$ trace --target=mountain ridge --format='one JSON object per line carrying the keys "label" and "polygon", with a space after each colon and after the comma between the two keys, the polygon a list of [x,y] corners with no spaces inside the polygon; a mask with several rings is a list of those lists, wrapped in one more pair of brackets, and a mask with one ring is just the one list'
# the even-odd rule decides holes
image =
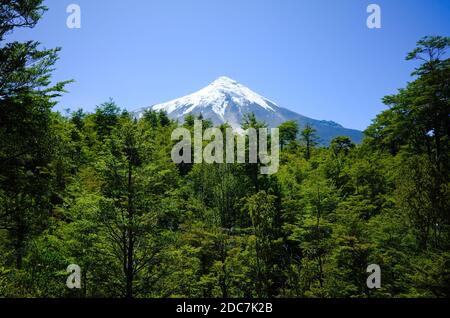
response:
{"label": "mountain ridge", "polygon": [[168,116],[173,119],[183,121],[185,115],[190,114],[197,115],[202,114],[203,118],[211,120],[216,126],[226,122],[236,131],[243,132],[240,126],[242,117],[246,113],[254,113],[258,120],[266,122],[269,128],[277,127],[282,123],[289,120],[295,120],[301,128],[308,124],[316,129],[320,144],[324,145],[328,145],[333,138],[337,136],[347,136],[351,138],[353,142],[357,143],[361,142],[363,136],[361,131],[354,129],[345,128],[340,124],[330,120],[317,120],[297,113],[286,108],[280,107],[274,102],[253,91],[247,87],[230,78],[225,76],[221,76],[205,87],[191,94],[166,102],[139,109],[132,113],[138,118],[142,117],[144,112],[149,109],[156,111],[162,110],[167,112]]}

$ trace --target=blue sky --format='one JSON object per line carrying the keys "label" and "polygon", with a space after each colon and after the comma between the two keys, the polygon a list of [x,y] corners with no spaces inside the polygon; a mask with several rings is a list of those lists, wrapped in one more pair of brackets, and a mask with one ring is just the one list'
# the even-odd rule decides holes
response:
{"label": "blue sky", "polygon": [[[122,0],[49,0],[44,3],[50,8],[36,28],[17,31],[9,36],[7,40],[38,40],[47,48],[58,46],[63,48],[54,75],[54,80],[74,79],[76,82],[67,87],[70,92],[61,98],[56,110],[84,108],[88,112],[111,97],[122,107],[130,110],[170,100],[196,91],[222,75],[233,78],[281,106],[313,118],[333,120],[349,128],[364,129],[385,106],[380,101],[384,95],[394,93],[408,81],[416,63],[404,61],[405,54],[413,49],[417,40],[424,35],[450,35],[450,1],[446,0],[327,0]],[[68,29],[66,7],[73,2],[81,6],[82,29]],[[367,7],[371,2],[381,6],[382,29],[367,29]]]}

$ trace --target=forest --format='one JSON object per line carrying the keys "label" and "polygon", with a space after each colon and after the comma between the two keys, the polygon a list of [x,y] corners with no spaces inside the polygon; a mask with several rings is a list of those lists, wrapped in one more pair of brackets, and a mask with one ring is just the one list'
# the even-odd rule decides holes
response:
{"label": "forest", "polygon": [[[447,54],[450,38],[445,36],[425,36],[405,55],[411,66],[411,79],[396,94],[383,97],[386,109],[374,118],[361,144],[355,144],[346,136],[336,137],[327,148],[320,145],[313,127],[299,127],[294,121],[280,124],[280,166],[277,173],[270,175],[259,174],[261,163],[175,164],[171,158],[171,151],[176,141],[171,140],[171,132],[180,125],[192,131],[195,117],[187,115],[183,123],[173,121],[163,112],[148,111],[138,120],[111,99],[96,107],[95,111],[88,113],[80,109],[65,115],[53,110],[59,96],[69,90],[71,80],[55,83],[51,79],[60,49],[43,49],[39,42],[7,41],[16,28],[33,28],[45,12],[42,0],[3,0],[0,7],[0,297],[52,297],[221,298],[310,298],[368,298],[415,297],[441,298],[450,296],[450,60]],[[379,264],[381,271],[381,288],[369,289],[366,284],[368,264]],[[81,269],[81,288],[69,289],[66,285],[68,264],[77,264]],[[242,124],[243,129],[266,127],[249,113]],[[208,120],[203,120],[204,130],[212,125]]]}

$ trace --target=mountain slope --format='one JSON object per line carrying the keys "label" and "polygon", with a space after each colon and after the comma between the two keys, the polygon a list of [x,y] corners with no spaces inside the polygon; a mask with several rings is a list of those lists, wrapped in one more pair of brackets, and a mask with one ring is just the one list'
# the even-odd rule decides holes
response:
{"label": "mountain slope", "polygon": [[216,80],[204,88],[192,94],[164,103],[141,109],[135,112],[136,117],[141,117],[146,109],[159,110],[165,110],[171,118],[176,119],[183,120],[184,116],[190,113],[196,115],[202,114],[205,119],[209,119],[216,125],[227,122],[234,130],[241,131],[240,125],[242,117],[246,113],[254,113],[257,119],[266,122],[269,127],[275,127],[288,120],[294,120],[298,122],[301,128],[308,124],[312,125],[317,131],[321,144],[326,145],[335,137],[343,135],[351,138],[354,142],[359,143],[362,139],[362,134],[359,130],[347,129],[332,121],[317,120],[309,118],[291,111],[285,108],[280,107],[272,101],[254,92],[245,86],[227,77],[221,77]]}

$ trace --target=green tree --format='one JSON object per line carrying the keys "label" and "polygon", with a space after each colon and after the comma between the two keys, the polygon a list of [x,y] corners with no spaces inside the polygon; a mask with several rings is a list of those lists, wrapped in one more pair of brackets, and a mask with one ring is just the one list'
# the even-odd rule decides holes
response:
{"label": "green tree", "polygon": [[343,136],[338,136],[333,139],[330,144],[330,148],[335,156],[337,156],[341,154],[346,155],[355,147],[355,145],[350,139],[350,138]]}
{"label": "green tree", "polygon": [[[426,236],[424,230],[424,226],[434,233],[443,232],[439,235],[448,237],[450,218],[449,214],[444,212],[450,209],[447,198],[447,190],[450,179],[450,124],[449,81],[450,59],[445,57],[450,41],[448,37],[425,37],[417,43],[417,48],[407,55],[408,60],[418,60],[422,62],[411,75],[418,76],[396,95],[386,96],[383,101],[391,107],[379,115],[371,126],[366,131],[368,138],[367,143],[378,149],[387,149],[392,154],[399,154],[405,158],[402,164],[414,170],[399,177],[400,183],[412,183],[414,189],[418,191],[426,199],[429,204],[421,205],[419,214],[416,209],[409,209],[413,223],[417,226],[422,246],[426,246]],[[409,200],[406,192],[398,192],[403,194],[399,201]],[[427,177],[423,179],[413,177],[421,175],[425,169]],[[418,215],[426,215],[417,219]],[[426,220],[427,225],[422,224]]]}
{"label": "green tree", "polygon": [[[48,214],[52,207],[51,170],[50,164],[54,153],[53,145],[55,136],[51,128],[51,110],[55,103],[53,98],[59,96],[67,82],[61,82],[51,86],[51,73],[56,62],[59,49],[41,50],[38,42],[29,41],[24,43],[15,42],[4,44],[0,49],[0,184],[4,197],[3,203],[0,207],[0,227],[8,232],[8,243],[12,250],[6,258],[9,262],[13,257],[16,268],[21,268],[28,241],[45,228]],[[6,34],[17,27],[33,27],[40,18],[45,9],[41,1],[11,1],[2,2],[0,13],[0,39],[3,43]]]}
{"label": "green tree", "polygon": [[280,143],[281,149],[286,145],[287,145],[292,142],[296,141],[299,130],[298,123],[295,121],[291,120],[283,123],[278,127],[279,129]]}
{"label": "green tree", "polygon": [[305,157],[308,161],[311,157],[311,150],[317,143],[318,138],[316,134],[316,130],[310,125],[306,124],[304,129],[300,131],[301,139],[304,143],[306,150]]}
{"label": "green tree", "polygon": [[95,124],[95,128],[98,134],[100,140],[104,140],[106,138],[110,136],[114,128],[118,126],[121,109],[117,105],[111,98],[108,102],[103,103],[99,106],[96,107],[95,113],[93,119]]}
{"label": "green tree", "polygon": [[251,219],[254,238],[256,282],[255,283],[256,293],[258,297],[271,297],[276,294],[277,278],[277,251],[280,242],[277,236],[276,221],[277,213],[275,201],[276,197],[268,194],[264,191],[261,191],[248,198],[245,207],[249,214]]}

